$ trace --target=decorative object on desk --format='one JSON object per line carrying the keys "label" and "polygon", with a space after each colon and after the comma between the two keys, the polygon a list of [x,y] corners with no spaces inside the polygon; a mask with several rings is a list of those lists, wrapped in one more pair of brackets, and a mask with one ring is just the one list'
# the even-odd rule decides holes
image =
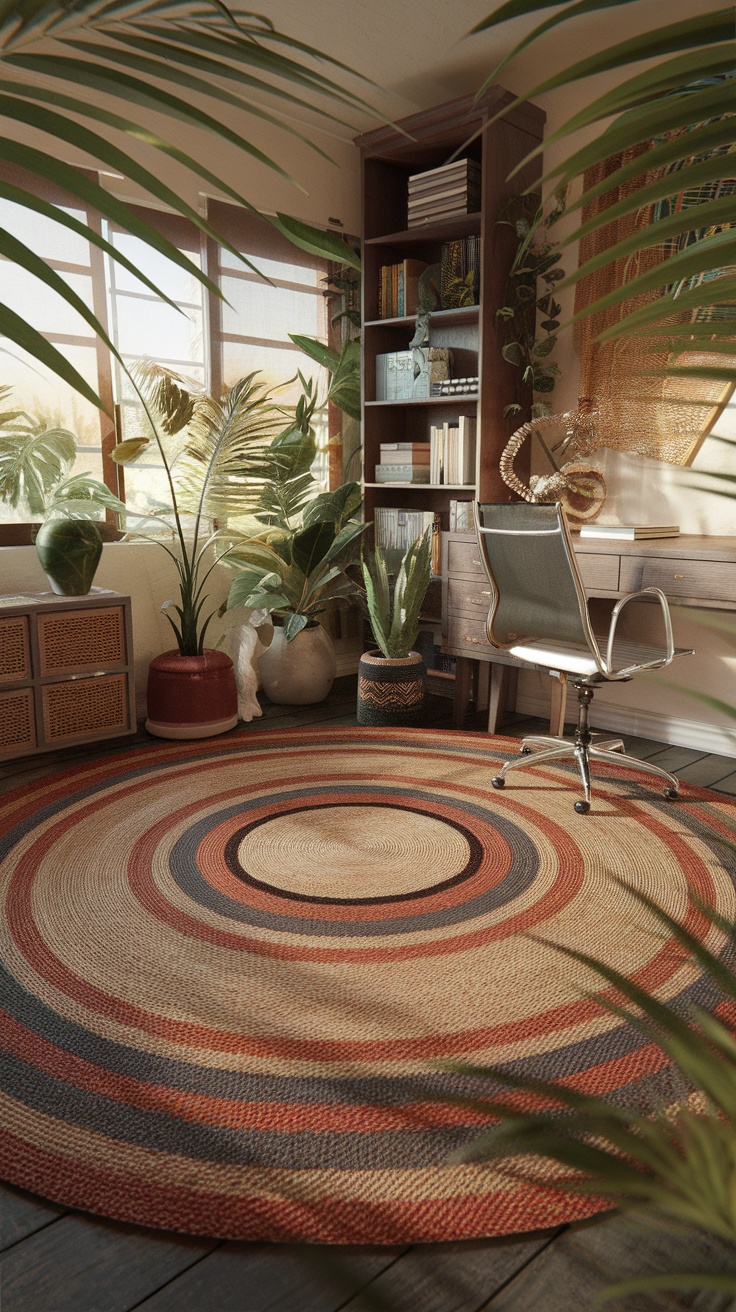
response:
{"label": "decorative object on desk", "polygon": [[[561,501],[571,521],[577,523],[594,520],[601,511],[606,495],[606,483],[600,470],[579,457],[596,449],[598,443],[595,434],[596,412],[579,410],[535,419],[523,425],[511,436],[500,458],[499,469],[504,482],[523,499],[532,503]],[[521,447],[531,437],[536,437],[540,449],[551,468],[550,473],[531,475],[528,486],[514,473],[514,461]],[[542,435],[547,432],[562,434],[557,441],[549,441]],[[568,457],[558,463],[560,456]]]}
{"label": "decorative object on desk", "polygon": [[373,561],[363,561],[363,573],[366,591],[366,601],[373,634],[379,649],[367,652],[361,658],[359,667],[357,717],[359,724],[378,725],[413,724],[419,721],[423,713],[426,690],[426,668],[421,656],[413,648],[420,628],[420,614],[431,578],[432,536],[428,529],[406,551],[392,586],[384,553],[377,547]]}
{"label": "decorative object on desk", "polygon": [[[561,307],[555,298],[555,286],[565,275],[559,263],[559,246],[548,238],[548,225],[561,214],[562,206],[558,202],[549,214],[536,205],[533,197],[510,197],[496,220],[496,226],[511,228],[517,237],[517,245],[508,275],[505,304],[496,310],[496,316],[503,322],[505,342],[501,352],[503,359],[517,370],[516,400],[504,408],[504,416],[519,416],[524,409],[524,389],[532,389],[531,418],[535,419],[549,416],[550,407],[544,398],[554,390],[560,368],[549,359],[555,348]],[[545,336],[537,338],[537,310],[545,315],[540,324]]]}

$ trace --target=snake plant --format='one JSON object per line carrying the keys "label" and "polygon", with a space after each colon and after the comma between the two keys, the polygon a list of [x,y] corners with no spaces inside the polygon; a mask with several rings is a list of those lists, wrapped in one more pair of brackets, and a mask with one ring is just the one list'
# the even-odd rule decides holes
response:
{"label": "snake plant", "polygon": [[392,588],[385,553],[378,547],[372,561],[363,561],[363,575],[365,584],[367,605],[375,641],[385,657],[391,659],[405,658],[413,648],[419,631],[421,610],[430,581],[431,571],[431,529],[427,531],[406,550]]}

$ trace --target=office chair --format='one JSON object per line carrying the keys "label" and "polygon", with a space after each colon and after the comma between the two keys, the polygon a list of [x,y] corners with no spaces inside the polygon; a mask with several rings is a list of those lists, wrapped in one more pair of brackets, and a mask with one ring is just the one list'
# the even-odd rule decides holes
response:
{"label": "office chair", "polygon": [[[574,805],[580,815],[589,812],[591,791],[590,761],[614,761],[665,779],[664,795],[673,801],[679,794],[678,778],[656,765],[625,755],[620,737],[595,742],[587,718],[596,685],[609,681],[624,682],[645,670],[658,669],[670,664],[675,656],[692,653],[692,649],[674,649],[670,614],[666,596],[657,588],[649,587],[621,598],[613,608],[608,635],[601,647],[594,633],[586,597],[563,507],[559,504],[475,504],[475,522],[481,558],[491,585],[491,603],[486,624],[489,643],[524,661],[567,675],[578,693],[579,712],[574,740],[533,734],[522,740],[520,757],[506,762],[491,784],[502,789],[511,770],[558,760],[574,759],[578,765],[585,797]],[[617,629],[622,611],[633,599],[655,597],[660,604],[664,625],[664,647],[658,648],[618,638]]]}

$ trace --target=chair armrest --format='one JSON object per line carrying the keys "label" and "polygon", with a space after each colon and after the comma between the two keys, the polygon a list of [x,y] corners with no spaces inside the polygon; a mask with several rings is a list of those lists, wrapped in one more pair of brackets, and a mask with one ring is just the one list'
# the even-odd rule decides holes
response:
{"label": "chair armrest", "polygon": [[[658,587],[647,587],[640,591],[627,594],[616,603],[611,616],[606,653],[606,673],[620,677],[642,669],[663,667],[672,662],[675,653],[671,617],[666,596]],[[655,596],[659,601],[665,625],[666,652],[660,658],[618,671],[613,671],[613,651],[619,618],[625,606],[630,602],[648,596]]]}

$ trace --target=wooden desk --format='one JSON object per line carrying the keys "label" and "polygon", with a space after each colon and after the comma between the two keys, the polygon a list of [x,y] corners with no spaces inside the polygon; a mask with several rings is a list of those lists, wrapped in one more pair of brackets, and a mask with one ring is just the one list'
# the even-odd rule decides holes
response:
{"label": "wooden desk", "polygon": [[[671,602],[681,605],[736,610],[736,537],[681,535],[677,537],[634,541],[582,538],[574,534],[576,556],[589,596],[614,599],[649,586],[659,587]],[[473,683],[479,686],[480,662],[491,662],[488,729],[494,733],[501,724],[507,707],[513,705],[519,668],[525,668],[525,664],[491,647],[486,636],[486,621],[490,600],[490,589],[474,535],[452,533],[443,535],[443,574],[442,593],[443,651],[457,658],[454,709],[454,724],[461,727],[467,713]],[[564,716],[564,684],[554,681],[550,732],[559,733]]]}

